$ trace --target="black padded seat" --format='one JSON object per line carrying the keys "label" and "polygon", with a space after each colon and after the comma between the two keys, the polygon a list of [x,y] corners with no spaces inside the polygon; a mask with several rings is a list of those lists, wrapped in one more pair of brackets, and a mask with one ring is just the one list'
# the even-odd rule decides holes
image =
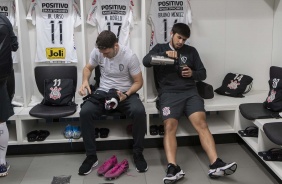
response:
{"label": "black padded seat", "polygon": [[244,103],[246,104],[241,104],[239,105],[239,109],[243,117],[249,120],[262,119],[272,118],[276,118],[279,117],[279,113],[278,112],[274,112],[267,109],[263,106],[263,103]]}
{"label": "black padded seat", "polygon": [[38,104],[30,110],[29,114],[32,116],[42,118],[54,118],[54,119],[68,116],[74,114],[76,111],[76,106],[48,106],[40,104]]}
{"label": "black padded seat", "polygon": [[263,129],[266,135],[269,139],[270,140],[274,143],[278,145],[282,145],[282,121],[280,122],[273,122],[267,123],[263,125]]}
{"label": "black padded seat", "polygon": [[[73,80],[73,84],[75,87],[73,93],[75,94],[77,83],[77,67],[75,66],[38,66],[34,68],[35,76],[35,80],[39,91],[44,97],[44,80],[47,79],[71,79]],[[59,118],[68,116],[74,114],[76,111],[77,107],[76,105],[70,106],[49,106],[41,104],[38,104],[32,108],[29,113],[32,116],[40,118]]]}
{"label": "black padded seat", "polygon": [[[279,116],[279,112],[274,112],[267,109],[263,106],[263,102],[261,103],[248,103],[240,104],[239,107],[240,112],[244,118],[248,119],[249,120],[261,119],[274,118],[282,118]],[[275,66],[271,66],[269,70],[269,74],[270,78],[277,78],[282,79],[282,68],[280,67]],[[267,96],[266,97],[267,99]]]}

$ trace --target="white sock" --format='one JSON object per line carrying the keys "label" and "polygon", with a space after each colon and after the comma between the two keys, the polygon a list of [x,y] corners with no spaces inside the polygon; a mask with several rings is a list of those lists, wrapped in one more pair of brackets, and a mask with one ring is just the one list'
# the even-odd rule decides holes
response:
{"label": "white sock", "polygon": [[8,145],[9,138],[9,134],[8,129],[5,121],[4,123],[0,123],[0,165],[2,164],[6,164],[6,153]]}

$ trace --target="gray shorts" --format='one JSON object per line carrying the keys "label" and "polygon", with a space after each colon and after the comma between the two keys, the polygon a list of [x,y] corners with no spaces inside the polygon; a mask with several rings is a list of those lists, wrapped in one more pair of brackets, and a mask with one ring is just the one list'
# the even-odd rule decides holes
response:
{"label": "gray shorts", "polygon": [[6,122],[14,113],[10,98],[9,97],[6,84],[6,81],[1,81],[0,84],[0,122]]}
{"label": "gray shorts", "polygon": [[167,119],[172,118],[179,120],[179,119],[183,114],[184,113],[186,117],[189,117],[192,113],[197,112],[205,112],[204,105],[204,100],[200,97],[196,91],[192,91],[180,93],[164,93],[159,96],[160,104],[160,113],[163,121]]}

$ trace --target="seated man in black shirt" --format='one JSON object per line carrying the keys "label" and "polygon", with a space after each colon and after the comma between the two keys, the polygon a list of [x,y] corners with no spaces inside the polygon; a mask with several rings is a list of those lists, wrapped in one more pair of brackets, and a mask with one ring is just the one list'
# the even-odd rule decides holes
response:
{"label": "seated man in black shirt", "polygon": [[[213,137],[209,130],[206,120],[206,116],[204,106],[204,101],[199,95],[195,84],[195,80],[200,81],[206,79],[206,70],[202,62],[196,49],[188,45],[185,45],[185,41],[190,37],[190,29],[187,24],[178,23],[173,26],[171,33],[171,39],[169,43],[163,44],[158,44],[144,57],[143,62],[145,67],[153,67],[159,100],[159,108],[162,119],[164,123],[165,132],[164,139],[164,147],[168,163],[166,177],[163,178],[164,183],[169,183],[177,181],[185,175],[176,161],[176,154],[177,146],[176,133],[179,119],[184,113],[195,129],[198,132],[201,144],[209,159],[210,163],[210,169],[208,173],[210,177],[218,177],[233,174],[237,168],[237,164],[234,162],[227,164],[218,158]],[[163,56],[168,61],[168,58],[174,59],[179,62],[170,62],[173,64],[168,66],[169,62],[157,62],[153,57]]]}

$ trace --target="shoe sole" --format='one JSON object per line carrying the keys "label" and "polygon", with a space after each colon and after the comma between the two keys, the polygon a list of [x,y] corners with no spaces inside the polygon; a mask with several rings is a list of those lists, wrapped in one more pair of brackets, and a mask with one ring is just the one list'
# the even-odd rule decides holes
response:
{"label": "shoe sole", "polygon": [[80,175],[87,175],[92,172],[92,168],[98,165],[98,159],[92,166],[88,172],[84,173],[77,173]]}
{"label": "shoe sole", "polygon": [[71,138],[76,139],[80,139],[81,138],[81,134],[77,135],[79,136],[74,136]]}
{"label": "shoe sole", "polygon": [[0,177],[4,177],[8,175],[8,172],[3,172],[5,173],[0,173]]}
{"label": "shoe sole", "polygon": [[163,180],[164,184],[172,184],[181,179],[185,176],[185,172],[184,174],[183,170],[182,170],[175,175],[176,176],[170,177],[165,177]]}
{"label": "shoe sole", "polygon": [[8,164],[7,171],[3,173],[0,173],[0,177],[4,177],[8,175],[8,172],[10,168],[10,164],[9,166]]}
{"label": "shoe sole", "polygon": [[138,170],[136,167],[136,171],[140,173],[146,172],[148,169],[148,165],[147,168],[144,170]]}
{"label": "shoe sole", "polygon": [[231,175],[231,174],[235,173],[235,172],[237,168],[237,164],[234,162],[232,163],[231,163],[223,167],[215,169],[210,169],[209,172],[209,176],[212,178],[217,178],[223,176]]}

